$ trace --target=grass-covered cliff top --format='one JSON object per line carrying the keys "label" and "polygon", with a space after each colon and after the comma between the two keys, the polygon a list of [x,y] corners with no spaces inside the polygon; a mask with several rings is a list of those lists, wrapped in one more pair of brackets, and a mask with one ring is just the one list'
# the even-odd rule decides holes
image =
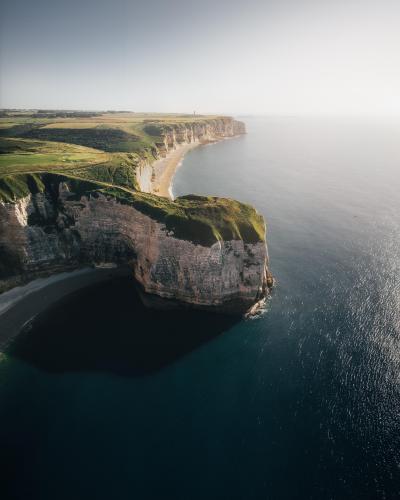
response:
{"label": "grass-covered cliff top", "polygon": [[54,185],[62,181],[68,183],[71,193],[71,199],[86,195],[96,196],[99,192],[116,198],[122,203],[127,203],[165,225],[177,237],[208,246],[219,240],[242,239],[247,242],[252,243],[265,240],[264,220],[251,206],[227,199],[210,197],[188,196],[179,198],[174,201],[139,192],[135,174],[136,167],[141,161],[155,159],[166,135],[172,130],[178,133],[183,128],[227,118],[223,117],[124,113],[96,113],[52,111],[43,110],[35,112],[0,112],[0,201],[13,202],[31,193],[50,191],[54,193]]}
{"label": "grass-covered cliff top", "polygon": [[[217,241],[242,240],[248,243],[256,243],[265,240],[265,223],[263,217],[250,205],[231,199],[217,197],[190,195],[177,198],[173,201],[153,195],[142,193],[135,193],[132,197],[130,193],[123,192],[124,202],[131,204],[140,211],[161,222],[179,238],[189,240],[195,243],[210,246]],[[111,193],[106,188],[104,194]]]}

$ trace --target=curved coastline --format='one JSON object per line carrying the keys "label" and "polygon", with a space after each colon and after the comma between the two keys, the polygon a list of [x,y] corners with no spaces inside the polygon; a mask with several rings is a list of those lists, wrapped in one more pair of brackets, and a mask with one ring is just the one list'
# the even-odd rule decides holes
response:
{"label": "curved coastline", "polygon": [[78,290],[118,277],[131,276],[132,274],[129,268],[113,268],[87,267],[68,272],[64,272],[43,278],[38,278],[25,285],[16,287],[0,294],[0,353],[5,349],[27,323],[61,299]]}
{"label": "curved coastline", "polygon": [[187,152],[202,144],[199,142],[192,142],[192,143],[180,145],[166,155],[165,157],[155,161],[152,165],[154,180],[152,180],[152,186],[151,193],[162,197],[166,197],[173,200],[171,189],[172,180],[178,167],[182,164],[183,159]]}
{"label": "curved coastline", "polygon": [[150,192],[155,195],[168,198],[172,200],[174,199],[172,188],[172,184],[174,176],[178,168],[182,165],[184,158],[188,152],[199,146],[206,146],[215,144],[222,141],[239,137],[239,134],[231,137],[223,137],[219,139],[204,141],[194,141],[190,143],[181,144],[171,151],[164,157],[152,163],[151,168],[152,166],[154,178],[151,183],[151,188]]}

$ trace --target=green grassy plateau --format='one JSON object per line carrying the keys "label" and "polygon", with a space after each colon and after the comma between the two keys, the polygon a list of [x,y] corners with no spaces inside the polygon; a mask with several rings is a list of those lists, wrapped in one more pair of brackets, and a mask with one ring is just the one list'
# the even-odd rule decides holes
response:
{"label": "green grassy plateau", "polygon": [[241,239],[250,243],[265,240],[264,220],[252,207],[233,200],[213,197],[185,196],[172,201],[138,191],[135,174],[136,168],[142,161],[154,161],[164,146],[164,135],[174,129],[177,133],[186,126],[212,121],[218,118],[214,116],[143,114],[124,112],[91,113],[40,110],[36,111],[0,111],[0,201],[13,202],[31,193],[41,192],[56,182],[67,182],[74,195],[103,193],[116,198],[122,203],[127,203],[158,221],[163,222],[178,238],[187,239],[199,244],[210,245],[219,240]]}

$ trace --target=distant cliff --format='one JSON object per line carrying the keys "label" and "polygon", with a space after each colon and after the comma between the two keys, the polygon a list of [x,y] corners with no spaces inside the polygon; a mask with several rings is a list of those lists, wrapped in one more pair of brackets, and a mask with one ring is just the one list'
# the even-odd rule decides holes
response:
{"label": "distant cliff", "polygon": [[[149,123],[144,126],[144,130],[149,136],[154,137],[156,143],[155,158],[163,157],[169,152],[178,146],[184,144],[196,143],[203,144],[246,133],[245,124],[230,117],[222,117],[209,120],[197,121],[193,122],[189,121],[183,123],[171,124],[161,124]],[[136,170],[136,177],[139,189],[145,192],[152,192],[152,181],[154,174],[152,167],[152,161],[145,157],[142,162],[140,161]]]}
{"label": "distant cliff", "polygon": [[229,117],[223,117],[210,120],[206,120],[199,122],[189,122],[171,125],[148,126],[145,130],[149,133],[149,127],[163,138],[164,151],[168,151],[173,148],[178,144],[198,141],[203,142],[213,141],[242,134],[246,132],[244,123]]}

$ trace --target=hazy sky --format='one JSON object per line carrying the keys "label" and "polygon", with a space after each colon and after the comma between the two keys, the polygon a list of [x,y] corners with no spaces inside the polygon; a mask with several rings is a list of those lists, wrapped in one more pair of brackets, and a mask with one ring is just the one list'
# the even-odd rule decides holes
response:
{"label": "hazy sky", "polygon": [[400,0],[115,0],[3,0],[0,9],[0,107],[91,109],[123,109],[141,111],[153,111],[247,113],[357,113],[400,114]]}

